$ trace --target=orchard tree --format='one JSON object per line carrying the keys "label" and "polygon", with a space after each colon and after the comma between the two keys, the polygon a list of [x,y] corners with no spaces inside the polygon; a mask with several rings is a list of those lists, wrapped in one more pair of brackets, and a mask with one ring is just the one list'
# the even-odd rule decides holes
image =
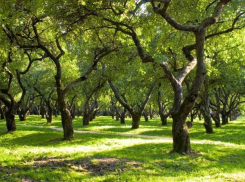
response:
{"label": "orchard tree", "polygon": [[[91,11],[84,8],[80,11],[74,12],[66,12],[63,23],[58,17],[53,17],[48,14],[38,14],[34,15],[31,11],[23,5],[18,8],[18,13],[22,13],[23,24],[19,25],[13,24],[12,27],[8,28],[8,33],[20,50],[36,50],[50,60],[56,71],[55,80],[55,84],[57,95],[57,103],[62,119],[62,125],[64,133],[64,139],[68,140],[73,138],[74,130],[73,132],[72,118],[69,110],[66,104],[66,96],[69,91],[78,84],[86,80],[96,67],[99,61],[107,55],[116,50],[118,50],[114,47],[110,48],[102,45],[92,31],[81,32],[80,30],[76,31],[75,28],[71,30],[71,25],[64,25],[68,21],[70,17],[79,13],[78,20],[73,19],[72,22],[82,22],[91,15]],[[79,69],[77,73],[79,76],[68,82],[66,84],[62,83],[63,79],[62,70],[62,64],[64,60],[68,60],[76,62]],[[65,55],[65,47],[68,51],[79,45],[79,50],[83,50],[81,54],[72,55],[72,53]],[[72,33],[70,38],[68,35],[69,30],[80,35],[77,37]],[[58,6],[56,10],[60,13],[65,9],[59,10]],[[76,43],[80,41],[80,44],[71,44],[72,40]],[[54,21],[61,21],[60,26]],[[85,39],[94,38],[90,42]],[[20,22],[20,19],[15,20]],[[69,63],[69,65],[75,65],[70,63]],[[46,5],[45,8],[49,8]],[[81,47],[81,43],[84,45]],[[82,69],[82,72],[78,72]]]}
{"label": "orchard tree", "polygon": [[[188,154],[191,150],[188,127],[187,129],[185,122],[188,115],[191,111],[200,92],[206,74],[205,57],[205,41],[221,34],[229,32],[230,31],[223,31],[222,28],[227,28],[219,26],[213,29],[211,26],[216,24],[221,15],[226,8],[227,13],[231,13],[233,7],[227,8],[226,7],[231,0],[221,0],[208,4],[206,2],[194,1],[183,2],[167,0],[142,0],[137,4],[133,12],[137,17],[137,9],[139,15],[143,14],[141,7],[149,2],[151,4],[153,11],[163,19],[166,23],[158,26],[158,29],[163,26],[162,30],[170,29],[169,25],[179,32],[185,32],[181,35],[187,35],[188,39],[186,43],[192,41],[195,43],[188,44],[182,47],[183,54],[188,62],[184,64],[177,75],[173,73],[168,65],[168,61],[164,56],[160,59],[150,54],[150,48],[142,38],[147,36],[141,34],[141,32],[137,31],[137,24],[132,23],[125,18],[109,17],[103,17],[104,20],[115,26],[115,29],[131,37],[137,49],[139,55],[143,63],[147,63],[158,64],[163,70],[172,86],[174,93],[174,100],[172,112],[173,124],[172,130],[173,140],[173,152]],[[188,73],[196,67],[196,73],[193,80],[190,91],[183,100],[183,91],[182,84]],[[239,13],[234,16],[230,16],[233,22],[232,25],[233,31],[237,20],[241,15]],[[149,18],[152,13],[148,13],[149,16],[143,16],[144,21]],[[199,7],[194,11],[189,11],[191,7]],[[120,12],[125,16],[130,11],[124,12]],[[157,16],[152,16],[158,20],[156,21],[161,21]],[[125,3],[120,8],[125,10]],[[194,17],[198,21],[192,21]],[[181,49],[181,47],[176,47],[177,49]],[[194,35],[192,38],[190,34]]]}

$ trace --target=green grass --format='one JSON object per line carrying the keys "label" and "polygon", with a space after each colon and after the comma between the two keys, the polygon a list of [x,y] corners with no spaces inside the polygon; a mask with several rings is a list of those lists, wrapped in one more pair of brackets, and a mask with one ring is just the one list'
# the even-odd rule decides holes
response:
{"label": "green grass", "polygon": [[[87,130],[101,132],[106,134],[75,133],[75,139],[70,141],[62,141],[63,132],[48,129],[48,127],[61,127],[60,117],[54,119],[53,124],[47,124],[45,119],[42,119],[38,116],[29,116],[27,121],[21,122],[17,120],[17,131],[10,133],[6,133],[5,121],[0,120],[0,181],[87,181],[91,182],[102,181],[140,181],[151,182],[200,181],[245,181],[245,147],[244,142],[245,136],[244,132],[245,122],[245,118],[241,117],[236,121],[217,129],[214,127],[215,134],[206,134],[201,121],[195,121],[190,132],[192,149],[196,153],[188,156],[169,153],[172,148],[172,142],[156,139],[152,139],[129,137],[112,135],[117,133],[149,135],[156,136],[171,137],[171,121],[169,120],[168,126],[161,126],[160,119],[154,119],[147,122],[142,121],[139,129],[135,130],[131,130],[131,122],[129,118],[126,122],[126,125],[120,125],[119,121],[115,121],[108,117],[99,117],[92,121],[89,126],[83,127],[81,118],[74,119],[74,129],[79,130]],[[18,125],[19,124],[36,125],[43,126],[43,128],[39,128],[32,126]]]}

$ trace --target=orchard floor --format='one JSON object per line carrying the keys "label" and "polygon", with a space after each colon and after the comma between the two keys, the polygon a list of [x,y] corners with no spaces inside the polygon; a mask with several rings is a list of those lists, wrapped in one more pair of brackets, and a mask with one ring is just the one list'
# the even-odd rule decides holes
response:
{"label": "orchard floor", "polygon": [[75,139],[70,141],[62,141],[63,132],[56,128],[61,128],[61,122],[59,117],[55,118],[52,124],[47,124],[45,119],[41,119],[40,116],[29,116],[26,122],[21,122],[16,119],[17,127],[17,131],[10,133],[6,133],[5,120],[0,120],[0,181],[23,181],[27,182],[34,181],[89,181],[93,182],[100,181],[150,181],[154,182],[189,181],[245,181],[245,118],[241,117],[220,128],[214,128],[215,134],[206,134],[201,121],[196,120],[190,132],[193,155],[183,155],[170,153],[172,148],[171,129],[171,118],[167,126],[162,126],[159,119],[153,119],[148,122],[144,122],[142,117],[140,128],[136,130],[131,130],[131,120],[128,118],[124,126],[109,117],[98,117],[87,126],[82,127],[82,118],[74,118]]}

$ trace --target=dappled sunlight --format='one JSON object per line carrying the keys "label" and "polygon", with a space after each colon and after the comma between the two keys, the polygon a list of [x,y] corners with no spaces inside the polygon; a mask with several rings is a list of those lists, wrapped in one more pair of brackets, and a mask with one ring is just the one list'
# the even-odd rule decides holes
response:
{"label": "dappled sunlight", "polygon": [[[133,146],[141,144],[164,143],[169,142],[167,141],[162,141],[159,139],[148,140],[140,139],[104,139],[102,145],[98,140],[98,142],[92,145],[78,145],[66,146],[58,147],[60,146],[52,147],[31,147],[25,148],[25,151],[29,153],[41,154],[44,153],[54,153],[58,152],[60,154],[64,154],[68,155],[79,152],[84,153],[93,153],[107,151],[111,151],[117,149],[121,149],[125,147]],[[20,149],[22,148],[20,145]]]}
{"label": "dappled sunlight", "polygon": [[217,145],[221,145],[226,147],[239,148],[244,148],[245,150],[245,145],[240,145],[232,143],[223,142],[219,141],[205,140],[191,140],[191,143],[198,144],[204,144]]}
{"label": "dappled sunlight", "polygon": [[[103,117],[85,127],[81,127],[81,122],[77,123],[74,134],[75,138],[69,141],[62,140],[63,134],[60,121],[55,121],[54,124],[42,125],[38,125],[38,121],[31,124],[21,123],[17,123],[17,131],[10,134],[1,135],[0,139],[2,155],[0,155],[0,170],[5,171],[11,170],[15,176],[20,176],[20,172],[24,175],[23,180],[41,179],[50,180],[45,177],[50,175],[57,176],[59,179],[87,181],[84,179],[90,179],[90,181],[126,181],[129,179],[133,181],[160,181],[165,182],[188,181],[236,181],[240,182],[244,181],[244,165],[245,147],[244,143],[239,141],[243,139],[243,127],[244,123],[234,123],[223,126],[220,128],[214,128],[215,133],[210,135],[205,133],[202,121],[193,123],[193,127],[190,131],[190,135],[192,150],[191,155],[182,155],[170,152],[172,148],[171,123],[170,121],[167,126],[161,126],[159,121],[155,120],[147,123],[143,122],[139,129],[131,130],[131,122],[126,125],[121,125],[113,120]],[[0,125],[0,132],[7,130],[4,125]],[[33,175],[37,172],[39,177]]]}

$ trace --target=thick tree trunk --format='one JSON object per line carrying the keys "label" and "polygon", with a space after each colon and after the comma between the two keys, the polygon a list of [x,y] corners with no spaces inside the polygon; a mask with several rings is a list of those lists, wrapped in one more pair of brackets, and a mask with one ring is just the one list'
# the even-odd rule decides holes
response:
{"label": "thick tree trunk", "polygon": [[125,124],[125,115],[122,115],[120,118],[120,122],[121,124]]}
{"label": "thick tree trunk", "polygon": [[200,110],[203,116],[204,120],[204,126],[206,130],[206,133],[210,134],[213,133],[212,123],[211,114],[209,110],[210,104],[209,95],[208,91],[209,91],[207,76],[204,82],[205,91],[204,92],[204,96],[202,101],[202,105],[200,106]]}
{"label": "thick tree trunk", "polygon": [[52,123],[53,114],[53,110],[51,106],[48,106],[47,110],[48,108],[46,116],[47,123]]}
{"label": "thick tree trunk", "polygon": [[10,111],[7,111],[5,114],[6,120],[6,124],[8,132],[11,132],[16,130],[15,118],[14,111],[10,109]]}
{"label": "thick tree trunk", "polygon": [[183,154],[189,154],[191,150],[190,140],[188,127],[187,126],[185,122],[185,118],[182,117],[181,114],[174,114],[172,115],[173,119],[172,133],[173,137],[173,152],[175,152]]}
{"label": "thick tree trunk", "polygon": [[163,115],[165,114],[160,113],[160,116],[163,127],[164,126],[168,125],[167,124],[167,120],[168,116]]}
{"label": "thick tree trunk", "polygon": [[209,111],[206,107],[206,109],[201,106],[200,110],[204,119],[204,124],[203,124],[205,128],[206,132],[206,133],[210,134],[213,133],[212,121],[210,112]]}
{"label": "thick tree trunk", "polygon": [[118,114],[116,114],[116,121],[119,121],[119,117],[120,118]]}
{"label": "thick tree trunk", "polygon": [[45,107],[44,108],[43,103],[41,103],[40,110],[40,114],[42,119],[46,118],[45,117],[45,112],[46,114]]}
{"label": "thick tree trunk", "polygon": [[65,140],[69,140],[74,138],[74,133],[72,121],[72,118],[68,109],[65,108],[60,110],[62,119],[62,125],[64,133],[64,138]]}
{"label": "thick tree trunk", "polygon": [[143,115],[146,123],[147,122],[149,121],[148,117],[147,112],[143,112]]}
{"label": "thick tree trunk", "polygon": [[45,117],[45,111],[43,110],[41,110],[40,115],[41,113],[41,118],[44,119]]}
{"label": "thick tree trunk", "polygon": [[83,126],[85,126],[89,125],[90,118],[88,113],[84,112],[83,117]]}
{"label": "thick tree trunk", "polygon": [[224,125],[228,124],[228,116],[225,114],[221,114],[222,116],[222,125]]}
{"label": "thick tree trunk", "polygon": [[222,127],[221,126],[220,117],[219,116],[219,112],[218,114],[216,110],[216,113],[211,115],[211,116],[215,123],[216,128]]}
{"label": "thick tree trunk", "polygon": [[132,119],[132,129],[136,129],[139,128],[140,118],[141,118],[141,114],[137,113],[131,113]]}
{"label": "thick tree trunk", "polygon": [[26,121],[27,113],[28,115],[28,110],[22,109],[19,111],[19,117],[20,121]]}

